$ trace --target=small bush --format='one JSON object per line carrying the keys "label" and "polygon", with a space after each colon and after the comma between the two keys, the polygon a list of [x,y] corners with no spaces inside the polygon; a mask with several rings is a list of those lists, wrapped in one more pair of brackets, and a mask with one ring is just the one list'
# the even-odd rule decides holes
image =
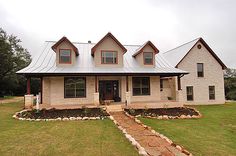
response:
{"label": "small bush", "polygon": [[129,112],[131,115],[135,115],[135,109],[130,109]]}

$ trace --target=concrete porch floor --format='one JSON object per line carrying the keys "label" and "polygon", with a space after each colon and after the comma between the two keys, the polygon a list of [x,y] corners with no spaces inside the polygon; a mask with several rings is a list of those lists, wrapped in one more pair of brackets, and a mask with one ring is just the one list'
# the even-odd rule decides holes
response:
{"label": "concrete porch floor", "polygon": [[[174,101],[158,101],[154,102],[140,102],[132,103],[128,105],[125,105],[125,103],[119,102],[114,102],[109,105],[99,105],[99,106],[92,104],[70,104],[60,105],[56,105],[40,104],[39,107],[41,109],[45,108],[46,109],[53,109],[51,108],[60,109],[76,109],[84,107],[91,108],[98,108],[96,107],[102,108],[106,107],[108,110],[113,111],[121,111],[125,108],[141,109],[152,108],[164,108],[179,107],[183,107],[183,103],[178,102]],[[32,107],[35,108],[36,108],[36,106]]]}

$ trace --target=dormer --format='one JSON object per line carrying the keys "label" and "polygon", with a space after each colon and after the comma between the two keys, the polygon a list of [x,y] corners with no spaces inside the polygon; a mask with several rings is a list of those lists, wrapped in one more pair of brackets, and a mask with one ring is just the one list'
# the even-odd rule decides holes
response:
{"label": "dormer", "polygon": [[70,40],[65,37],[63,37],[51,47],[56,54],[56,65],[59,66],[70,66],[75,64],[76,58],[79,54],[79,52],[77,48],[75,47],[73,43],[69,41]]}
{"label": "dormer", "polygon": [[142,45],[142,46],[138,48],[132,56],[134,57],[141,66],[148,67],[155,67],[155,56],[159,51],[151,41],[147,41],[147,42]]}
{"label": "dormer", "polygon": [[124,53],[128,50],[109,32],[91,49],[91,54],[94,58],[95,66],[106,67],[122,67],[123,65],[123,57]]}

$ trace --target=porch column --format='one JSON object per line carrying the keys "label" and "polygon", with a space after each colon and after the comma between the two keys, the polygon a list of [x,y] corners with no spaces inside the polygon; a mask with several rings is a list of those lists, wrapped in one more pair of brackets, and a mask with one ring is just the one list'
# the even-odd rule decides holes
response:
{"label": "porch column", "polygon": [[41,90],[40,88],[40,102],[42,105],[43,100],[42,102],[43,98],[43,77],[41,77],[40,80],[41,81],[40,86]]}
{"label": "porch column", "polygon": [[98,90],[98,85],[96,84],[98,84],[97,80],[98,82],[97,76],[96,74],[95,79],[95,91],[97,94]]}
{"label": "porch column", "polygon": [[179,102],[179,106],[182,107],[183,105],[183,97],[181,83],[181,76],[177,76],[177,82],[178,88],[177,86],[178,90],[176,92],[176,101]]}
{"label": "porch column", "polygon": [[181,77],[179,75],[177,78],[178,88],[178,90],[182,90],[181,83]]}
{"label": "porch column", "polygon": [[128,76],[126,76],[126,92],[130,91],[129,90],[129,87]]}
{"label": "porch column", "polygon": [[126,97],[125,95],[126,99],[126,106],[130,104],[131,102],[131,96],[129,90],[129,80],[127,75],[126,78]]}
{"label": "porch column", "polygon": [[94,78],[95,83],[95,87],[94,100],[94,105],[98,105],[97,106],[100,104],[99,99],[98,85],[98,79],[96,74],[95,76],[95,80]]}
{"label": "porch column", "polygon": [[32,108],[33,104],[33,95],[31,94],[30,83],[30,77],[27,77],[27,94],[26,94],[24,99],[25,107],[26,108]]}
{"label": "porch column", "polygon": [[31,78],[29,77],[27,77],[27,95],[30,95],[31,91],[30,84]]}

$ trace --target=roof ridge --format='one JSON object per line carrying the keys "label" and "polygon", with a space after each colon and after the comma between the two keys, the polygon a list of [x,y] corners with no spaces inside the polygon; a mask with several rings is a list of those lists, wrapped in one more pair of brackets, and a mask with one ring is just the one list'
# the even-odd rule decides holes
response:
{"label": "roof ridge", "polygon": [[181,45],[169,50],[165,52],[163,52],[163,54],[167,53],[179,48],[192,42],[196,40],[198,40],[202,38],[200,37],[199,37],[195,39],[185,43]]}
{"label": "roof ridge", "polygon": [[[95,44],[97,43],[93,43],[81,42],[71,42],[74,44]],[[135,44],[123,44],[123,46],[141,46],[143,45]],[[50,42],[54,43],[58,41],[51,41],[53,40],[49,41],[51,40],[47,40],[44,42]]]}

